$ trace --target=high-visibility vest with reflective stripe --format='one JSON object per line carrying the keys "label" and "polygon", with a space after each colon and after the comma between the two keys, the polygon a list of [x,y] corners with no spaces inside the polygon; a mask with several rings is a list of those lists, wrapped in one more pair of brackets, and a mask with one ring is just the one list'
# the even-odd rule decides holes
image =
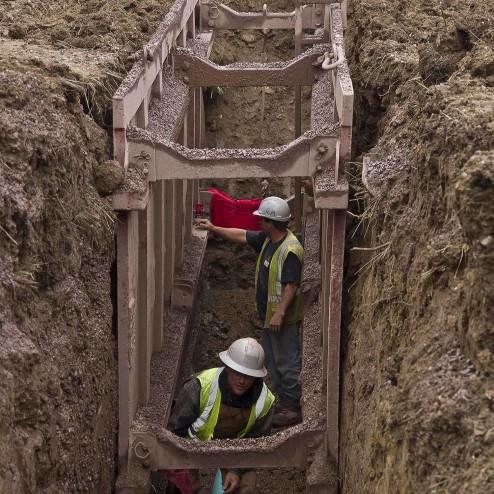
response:
{"label": "high-visibility vest with reflective stripe", "polygon": [[[275,252],[270,262],[268,278],[268,288],[266,318],[263,326],[268,329],[271,318],[278,308],[281,301],[283,290],[283,286],[281,280],[283,265],[289,253],[294,253],[298,258],[303,267],[304,255],[303,247],[293,233],[289,231],[282,243]],[[299,297],[297,293],[296,298],[288,308],[283,319],[283,323],[290,324],[300,320],[299,307]],[[257,291],[257,282],[262,256],[270,240],[266,238],[258,258],[256,268],[255,282]]]}
{"label": "high-visibility vest with reflective stripe", "polygon": [[[217,422],[221,403],[221,392],[219,388],[219,377],[224,368],[213,368],[202,372],[196,376],[199,380],[201,386],[200,397],[200,415],[193,424],[189,427],[188,434],[190,438],[208,441],[212,439]],[[256,420],[265,416],[270,409],[274,401],[274,396],[263,382],[263,387],[260,395],[256,403],[252,406],[248,422],[245,428],[237,434],[237,438],[242,438],[251,430]]]}

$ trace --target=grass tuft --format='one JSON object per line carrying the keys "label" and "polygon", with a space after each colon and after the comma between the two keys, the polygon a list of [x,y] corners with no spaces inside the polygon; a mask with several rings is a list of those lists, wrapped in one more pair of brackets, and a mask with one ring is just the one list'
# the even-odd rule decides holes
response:
{"label": "grass tuft", "polygon": [[41,272],[43,266],[38,257],[36,256],[27,256],[15,272],[13,276],[9,276],[10,280],[10,284],[14,297],[20,292],[30,292],[35,291],[38,287],[38,283],[36,280],[36,274]]}

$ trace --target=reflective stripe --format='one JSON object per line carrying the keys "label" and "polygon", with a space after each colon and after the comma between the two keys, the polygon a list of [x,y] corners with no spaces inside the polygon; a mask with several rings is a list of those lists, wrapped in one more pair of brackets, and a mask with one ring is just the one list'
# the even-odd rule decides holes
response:
{"label": "reflective stripe", "polygon": [[[290,253],[295,254],[302,266],[304,258],[303,247],[296,237],[288,229],[286,238],[274,253],[269,266],[267,293],[267,299],[266,316],[264,320],[264,328],[268,328],[272,317],[276,312],[282,300],[283,287],[281,280],[284,262]],[[297,292],[295,298],[288,308],[283,319],[284,323],[289,324],[300,320],[299,303],[299,293]],[[270,239],[266,238],[257,260],[255,274],[256,298],[258,293],[258,282],[261,260],[267,247]]]}
{"label": "reflective stripe", "polygon": [[211,389],[206,406],[200,416],[196,420],[189,428],[188,432],[191,438],[195,439],[197,431],[203,427],[207,421],[215,403],[217,394],[219,390],[219,386],[218,384],[220,372],[225,368],[222,367],[217,370],[211,386]]}
{"label": "reflective stripe", "polygon": [[[276,284],[276,295],[279,296],[278,301],[281,300],[282,290],[282,285],[281,280],[283,264],[284,255],[286,250],[289,246],[294,245],[300,244],[299,240],[293,239],[295,240],[290,240],[283,243],[280,250],[278,257],[278,264]],[[276,299],[271,301],[277,301]]]}
{"label": "reflective stripe", "polygon": [[255,419],[257,420],[262,412],[264,408],[266,400],[267,394],[267,387],[263,382],[263,385],[261,393],[256,403],[255,410]]}

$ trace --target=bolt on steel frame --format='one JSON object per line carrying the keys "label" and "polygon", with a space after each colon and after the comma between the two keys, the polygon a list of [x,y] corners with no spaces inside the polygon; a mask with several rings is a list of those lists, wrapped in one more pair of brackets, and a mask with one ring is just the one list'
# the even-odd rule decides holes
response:
{"label": "bolt on steel frame", "polygon": [[[337,492],[339,372],[339,358],[345,217],[348,200],[348,184],[343,170],[351,152],[353,89],[344,55],[343,30],[346,19],[346,2],[329,1],[299,2],[293,12],[272,13],[265,7],[261,13],[242,13],[215,2],[195,0],[177,0],[147,45],[135,57],[135,64],[114,96],[114,156],[127,171],[123,186],[113,196],[113,206],[118,212],[117,250],[119,381],[118,492],[147,492],[150,472],[165,468],[306,466],[309,457],[323,458],[307,469],[307,493],[333,493]],[[320,275],[319,304],[311,305],[303,321],[315,321],[316,336],[304,322],[302,373],[320,372],[325,413],[323,423],[303,407],[304,423],[265,439],[198,442],[178,438],[165,429],[175,388],[191,357],[189,352],[200,268],[207,239],[205,232],[193,230],[193,205],[198,201],[200,179],[271,177],[295,177],[296,195],[293,204],[297,231],[301,231],[302,202],[299,177],[310,176],[313,182],[315,207],[319,212],[317,219],[308,221],[305,228],[316,231],[317,245],[305,245],[306,251],[314,251]],[[202,88],[214,86],[272,86],[277,84],[295,87],[295,133],[293,142],[271,149],[205,149],[205,121]],[[295,57],[288,62],[237,64],[221,67],[209,61],[214,29],[291,29],[295,37]],[[312,86],[311,123],[309,131],[301,133],[301,90],[302,85]],[[315,470],[322,465],[333,474],[326,478]],[[308,400],[318,391],[304,388],[303,399]],[[304,271],[302,285],[314,274]]]}

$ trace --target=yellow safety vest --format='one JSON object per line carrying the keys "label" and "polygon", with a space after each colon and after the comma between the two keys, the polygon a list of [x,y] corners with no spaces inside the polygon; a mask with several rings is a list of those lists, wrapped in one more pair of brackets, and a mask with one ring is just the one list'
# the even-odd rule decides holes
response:
{"label": "yellow safety vest", "polygon": [[[189,427],[188,434],[190,438],[204,441],[208,441],[212,439],[217,422],[221,403],[221,392],[219,388],[219,377],[224,367],[204,370],[196,376],[199,380],[201,386],[200,397],[200,415],[193,424]],[[256,403],[252,406],[248,422],[245,428],[237,434],[237,438],[242,438],[251,430],[256,420],[265,416],[270,409],[274,401],[274,396],[263,382],[263,387],[260,395]]]}
{"label": "yellow safety vest", "polygon": [[[281,282],[281,278],[283,265],[289,253],[294,253],[299,259],[302,266],[304,261],[304,252],[302,246],[296,237],[292,232],[288,231],[284,240],[274,253],[270,263],[268,279],[268,298],[267,303],[266,318],[264,322],[264,328],[269,328],[269,323],[279,306],[284,288]],[[283,323],[289,324],[297,322],[301,319],[299,311],[299,297],[297,293],[296,298],[288,308],[283,319]],[[269,238],[266,238],[261,251],[257,260],[255,279],[256,289],[257,291],[257,282],[260,266],[261,259],[265,249],[270,242]]]}

